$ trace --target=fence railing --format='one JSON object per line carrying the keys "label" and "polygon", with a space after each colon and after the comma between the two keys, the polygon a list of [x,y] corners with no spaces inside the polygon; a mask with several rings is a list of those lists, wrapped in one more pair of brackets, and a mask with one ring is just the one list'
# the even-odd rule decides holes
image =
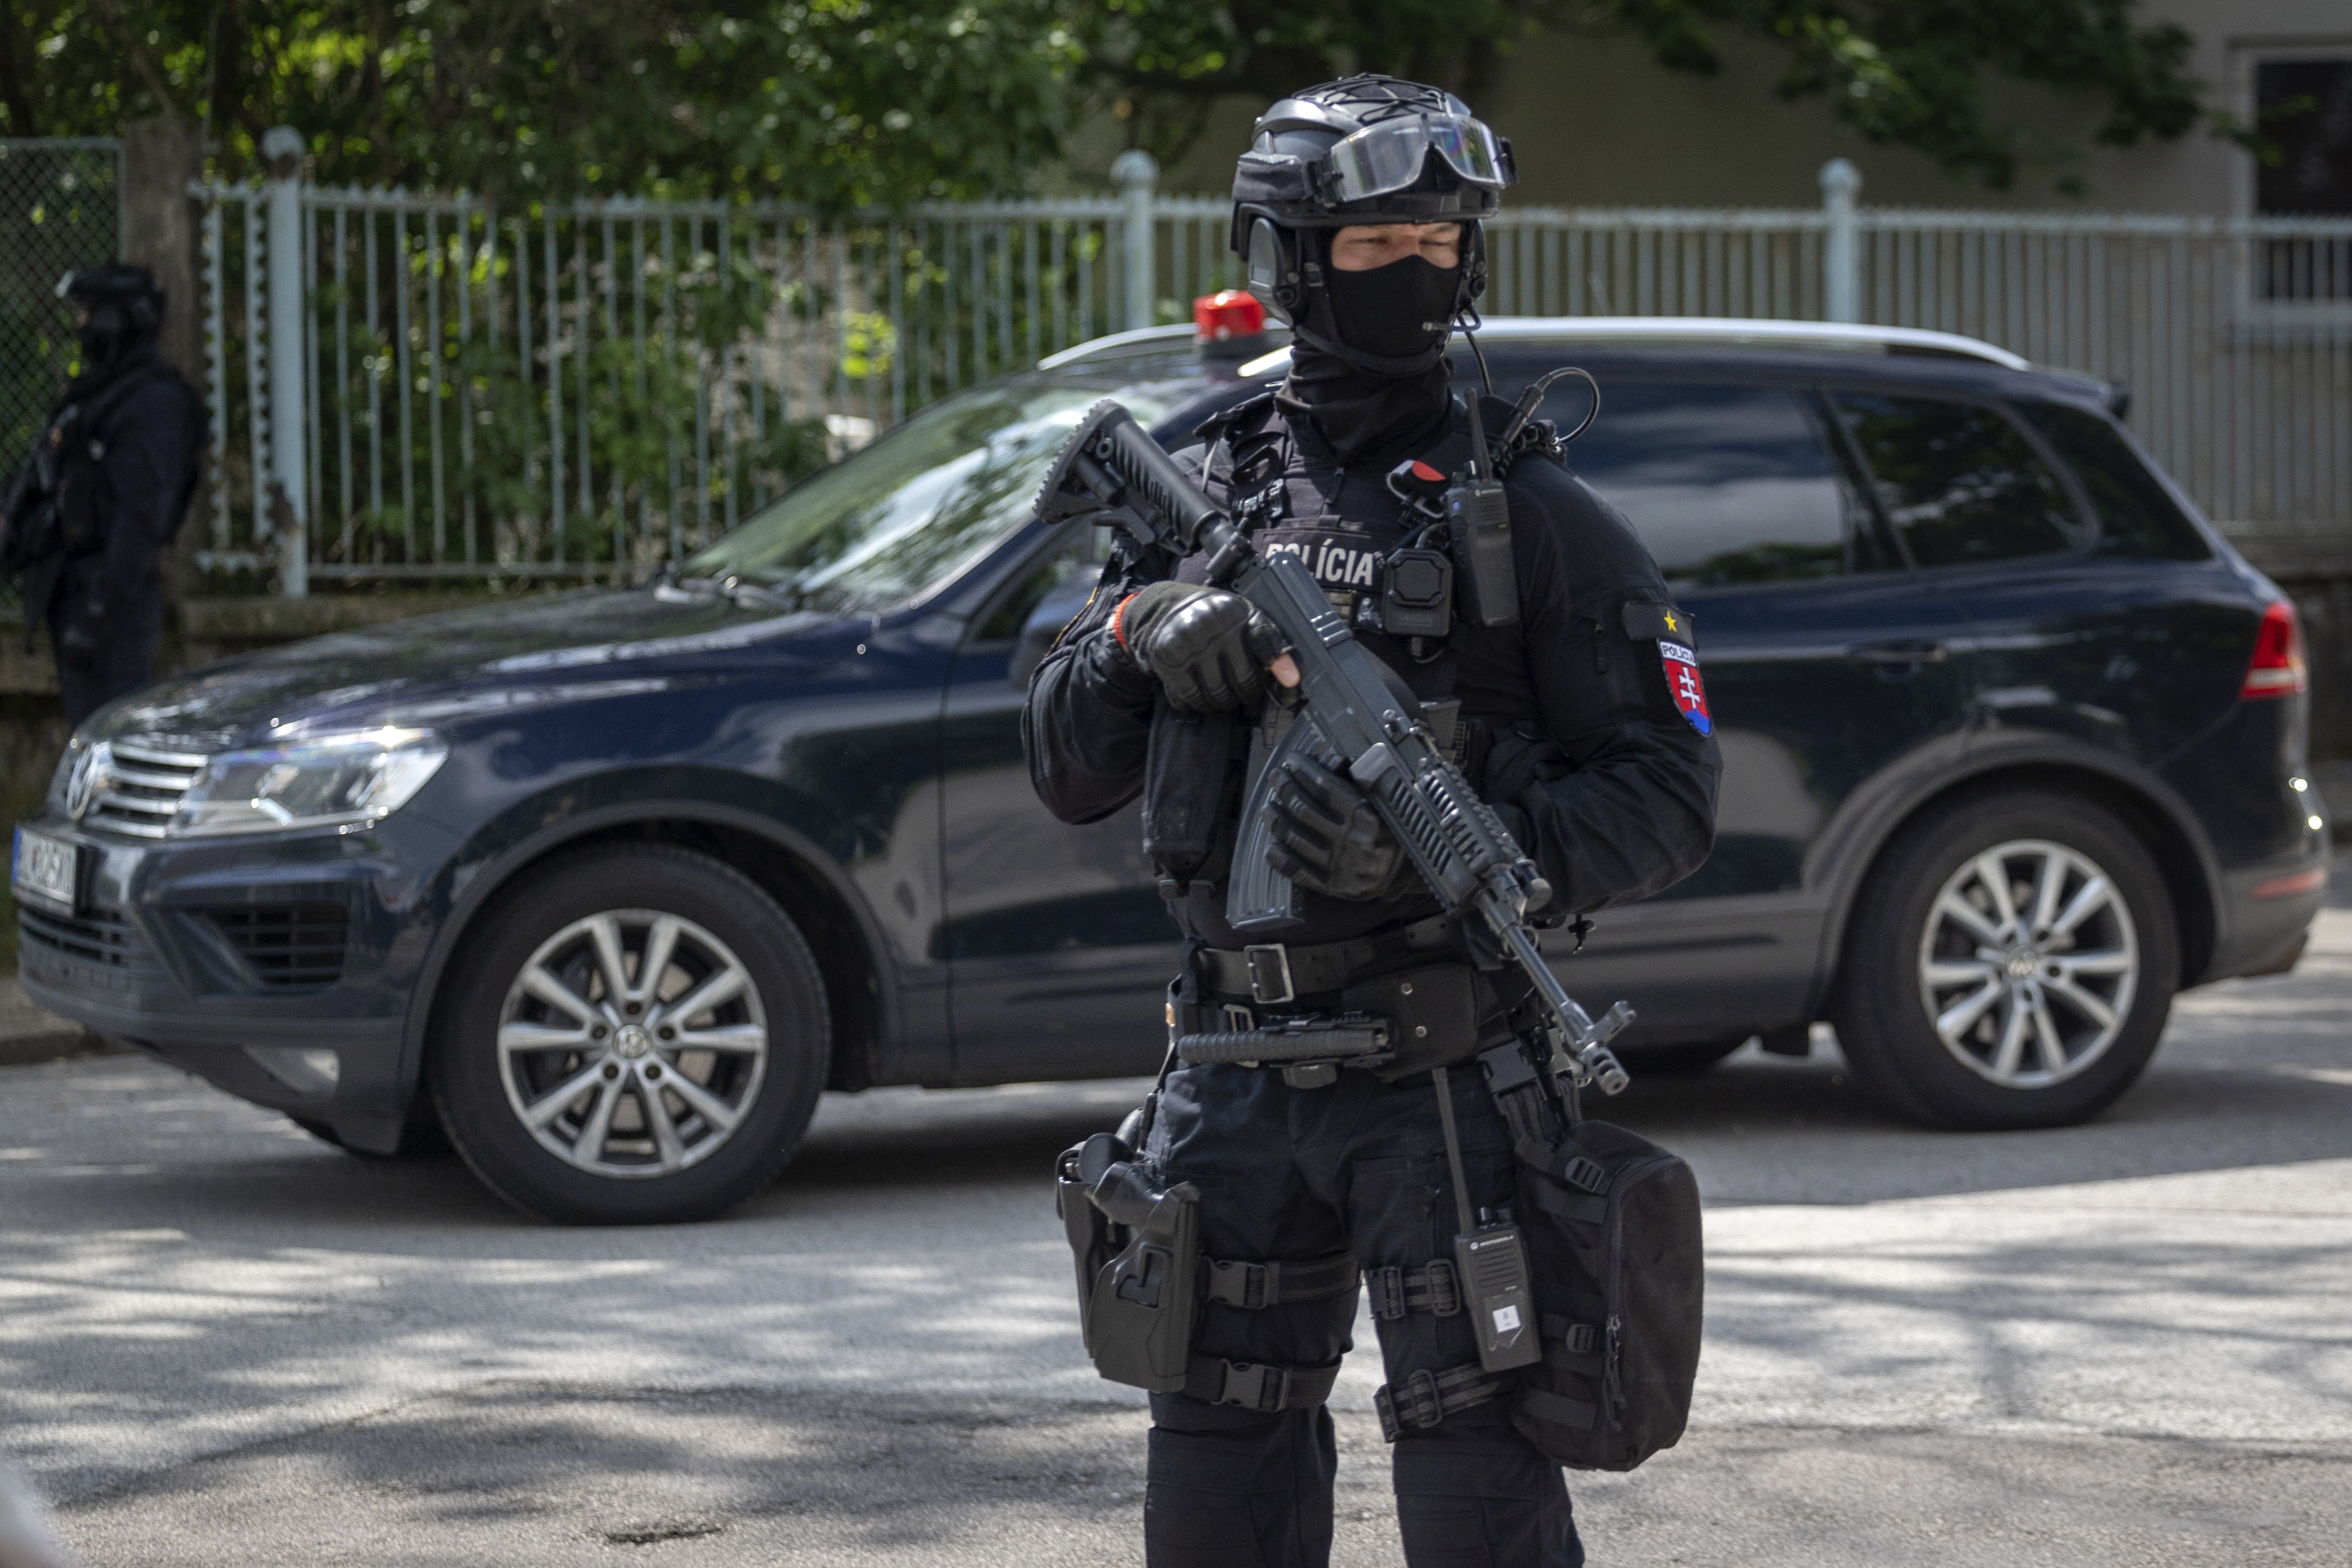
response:
{"label": "fence railing", "polygon": [[[1107,331],[1177,318],[1191,296],[1238,282],[1223,201],[1156,197],[1149,159],[1129,157],[1116,198],[925,206],[829,218],[792,205],[603,201],[501,210],[470,197],[310,188],[294,180],[202,187],[215,443],[209,534],[199,560],[220,570],[275,570],[281,592],[317,578],[559,577],[629,580],[724,531],[803,472],[940,396]],[[1489,226],[1491,315],[1750,316],[1861,321],[1959,331],[2131,384],[2141,435],[2217,519],[2352,528],[2352,224],[1857,209],[1855,174],[1841,162],[1824,170],[1822,208],[1788,211],[1509,210]]]}
{"label": "fence railing", "polygon": [[71,308],[55,295],[56,286],[66,271],[109,263],[120,254],[121,233],[121,148],[114,139],[0,139],[0,476],[13,475],[40,428],[76,353]]}

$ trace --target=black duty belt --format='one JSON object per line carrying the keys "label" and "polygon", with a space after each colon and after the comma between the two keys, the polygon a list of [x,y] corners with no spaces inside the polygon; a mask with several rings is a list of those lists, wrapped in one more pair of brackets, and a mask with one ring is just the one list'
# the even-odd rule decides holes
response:
{"label": "black duty belt", "polygon": [[1196,950],[1196,973],[1203,989],[1224,997],[1244,997],[1257,1005],[1280,1005],[1302,996],[1335,993],[1373,967],[1408,957],[1462,953],[1458,934],[1444,916],[1433,916],[1399,930],[1347,941],[1312,945],[1266,943],[1229,950],[1206,947]]}

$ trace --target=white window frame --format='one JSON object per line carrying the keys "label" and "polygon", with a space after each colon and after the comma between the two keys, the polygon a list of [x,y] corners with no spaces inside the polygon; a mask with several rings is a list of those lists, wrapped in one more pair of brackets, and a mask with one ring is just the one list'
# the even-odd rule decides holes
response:
{"label": "white window frame", "polygon": [[[2352,33],[2289,38],[2233,38],[2229,47],[2229,94],[2231,108],[2242,124],[2254,124],[2256,68],[2260,64],[2310,60],[2352,60]],[[2305,300],[2261,299],[2253,292],[2258,237],[2248,237],[2233,247],[2237,318],[2249,325],[2265,328],[2332,328],[2339,331],[2352,329],[2352,297]],[[2234,223],[2250,224],[2266,221],[2256,209],[2257,169],[2252,154],[2240,151],[2231,158],[2231,208]],[[2325,235],[2342,228],[2342,243],[2352,246],[2352,216],[2344,218],[2317,220]],[[2268,220],[2305,226],[2292,219]]]}

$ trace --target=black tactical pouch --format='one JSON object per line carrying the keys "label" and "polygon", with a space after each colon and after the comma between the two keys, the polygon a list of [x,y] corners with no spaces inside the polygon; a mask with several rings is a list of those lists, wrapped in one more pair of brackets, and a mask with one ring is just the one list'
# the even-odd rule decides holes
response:
{"label": "black tactical pouch", "polygon": [[1056,1205],[1075,1258],[1084,1343],[1098,1373],[1106,1379],[1161,1393],[1181,1390],[1186,1384],[1198,1286],[1198,1190],[1187,1183],[1154,1189],[1129,1146],[1114,1134],[1098,1133],[1063,1153],[1057,1166]]}
{"label": "black tactical pouch", "polygon": [[1684,1161],[1637,1135],[1604,1121],[1580,1121],[1554,1140],[1520,1140],[1517,1217],[1524,1226],[1532,1264],[1542,1359],[1518,1371],[1513,1424],[1551,1459],[1570,1468],[1623,1471],[1677,1442],[1685,1426],[1700,1347],[1703,1310],[1703,1253],[1700,1206],[1695,1176]]}
{"label": "black tactical pouch", "polygon": [[1238,772],[1246,750],[1249,729],[1231,712],[1195,713],[1173,709],[1162,695],[1158,699],[1149,733],[1142,812],[1144,853],[1161,872],[1163,898],[1179,898],[1194,879],[1213,883],[1223,876],[1231,861],[1233,831],[1226,805],[1239,784]]}

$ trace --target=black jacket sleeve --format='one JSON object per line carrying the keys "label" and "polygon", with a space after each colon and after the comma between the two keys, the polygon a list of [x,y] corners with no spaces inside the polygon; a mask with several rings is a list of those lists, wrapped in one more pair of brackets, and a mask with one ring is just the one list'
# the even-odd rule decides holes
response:
{"label": "black jacket sleeve", "polygon": [[195,479],[202,431],[202,411],[190,390],[173,377],[157,376],[124,402],[110,419],[103,470],[110,507],[100,591],[114,608],[135,591],[180,526]]}
{"label": "black jacket sleeve", "polygon": [[1048,810],[1063,821],[1080,825],[1104,818],[1136,797],[1142,788],[1157,681],[1118,646],[1112,635],[1111,617],[1121,600],[1137,587],[1115,557],[1084,610],[1062,633],[1031,678],[1022,718],[1023,744],[1034,786]]}
{"label": "black jacket sleeve", "polygon": [[1522,462],[1508,485],[1523,616],[1516,637],[1465,648],[1460,685],[1467,710],[1484,709],[1500,720],[1484,791],[1552,884],[1558,904],[1579,914],[1656,894],[1696,870],[1712,851],[1719,746],[1684,717],[1669,689],[1657,642],[1628,632],[1626,604],[1672,605],[1663,576],[1623,516],[1567,472],[1538,458]]}

